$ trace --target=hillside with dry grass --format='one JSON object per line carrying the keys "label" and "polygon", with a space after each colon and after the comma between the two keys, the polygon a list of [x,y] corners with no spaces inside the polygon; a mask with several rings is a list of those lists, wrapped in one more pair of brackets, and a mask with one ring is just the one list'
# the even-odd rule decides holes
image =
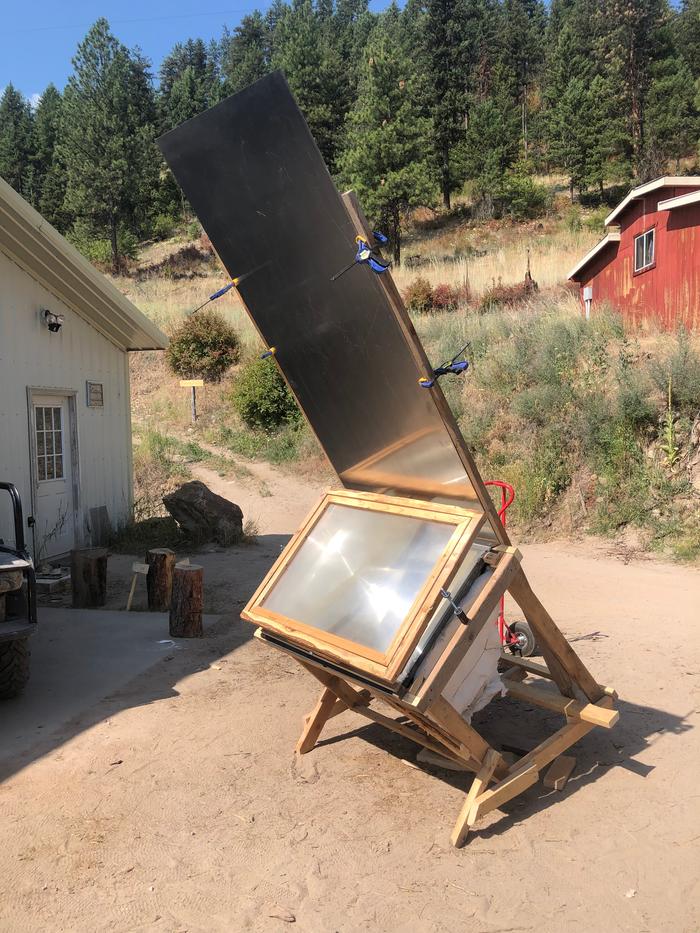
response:
{"label": "hillside with dry grass", "polygon": [[[590,533],[614,536],[631,548],[692,560],[700,557],[700,453],[700,350],[696,336],[661,333],[650,327],[631,332],[613,312],[599,314],[586,325],[577,298],[565,281],[566,273],[600,236],[601,212],[565,207],[541,220],[522,223],[471,220],[461,205],[448,218],[423,211],[415,216],[404,246],[405,261],[393,274],[411,310],[418,333],[436,366],[467,343],[470,369],[464,378],[446,377],[441,383],[485,478],[506,480],[515,484],[517,496],[511,517],[521,538]],[[220,383],[207,385],[199,394],[200,419],[190,424],[189,396],[167,368],[162,353],[132,354],[131,367],[138,519],[161,515],[161,493],[187,478],[194,462],[246,484],[246,460],[264,460],[312,475],[333,475],[304,421],[269,430],[245,426],[235,406],[235,385],[260,350],[259,340],[233,290],[214,305],[239,335],[241,358]],[[130,275],[115,280],[123,293],[169,333],[227,279],[205,237],[193,241],[184,236],[144,247]]]}

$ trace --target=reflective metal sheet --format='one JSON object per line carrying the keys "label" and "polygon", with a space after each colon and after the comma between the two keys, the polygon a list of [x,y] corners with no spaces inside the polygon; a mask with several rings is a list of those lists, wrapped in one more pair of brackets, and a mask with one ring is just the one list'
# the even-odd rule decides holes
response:
{"label": "reflective metal sheet", "polygon": [[419,387],[420,368],[376,275],[366,266],[356,266],[335,282],[330,281],[354,256],[356,231],[282,74],[277,71],[159,139],[159,146],[231,276],[250,274],[238,290],[266,345],[275,347],[277,361],[342,483],[348,487],[401,492],[425,498],[441,497],[473,502],[475,493],[430,392]]}
{"label": "reflective metal sheet", "polygon": [[382,653],[386,652],[454,531],[453,525],[414,517],[359,509],[331,503],[327,508],[261,604],[263,608],[324,632],[330,633]]}

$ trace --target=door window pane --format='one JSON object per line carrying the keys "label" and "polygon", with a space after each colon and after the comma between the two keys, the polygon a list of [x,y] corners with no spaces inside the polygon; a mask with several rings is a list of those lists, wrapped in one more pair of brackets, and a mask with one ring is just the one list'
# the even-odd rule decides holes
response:
{"label": "door window pane", "polygon": [[62,410],[60,406],[35,406],[37,474],[38,481],[60,479],[64,478],[62,423]]}

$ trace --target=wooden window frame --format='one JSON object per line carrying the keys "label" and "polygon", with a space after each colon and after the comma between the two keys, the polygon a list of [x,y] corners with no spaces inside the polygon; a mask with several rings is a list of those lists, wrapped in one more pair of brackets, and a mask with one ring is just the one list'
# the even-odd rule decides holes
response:
{"label": "wooden window frame", "polygon": [[[656,267],[656,225],[653,226],[644,231],[633,238],[633,249],[632,253],[633,269],[633,275],[640,275]],[[653,259],[650,263],[637,269],[636,262],[637,242],[641,239],[649,236],[651,234],[652,238],[653,248]]]}
{"label": "wooden window frame", "polygon": [[[326,659],[358,671],[388,686],[393,685],[405,667],[441,599],[440,589],[450,585],[466,552],[473,543],[485,519],[484,513],[455,506],[367,492],[344,490],[327,492],[305,520],[264,579],[241,614],[242,619],[260,626],[264,630],[300,646]],[[299,621],[264,608],[262,604],[323,515],[331,504],[445,523],[454,526],[454,531],[409,610],[387,650],[383,653],[352,641],[307,625]]]}

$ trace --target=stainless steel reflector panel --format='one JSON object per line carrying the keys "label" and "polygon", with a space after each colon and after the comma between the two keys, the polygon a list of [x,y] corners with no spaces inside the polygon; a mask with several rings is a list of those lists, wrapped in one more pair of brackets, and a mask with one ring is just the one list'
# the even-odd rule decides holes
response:
{"label": "stainless steel reflector panel", "polygon": [[266,345],[275,348],[279,365],[341,481],[348,487],[393,491],[425,498],[442,498],[473,503],[475,492],[430,391],[417,385],[422,372],[379,280],[367,266],[356,266],[335,282],[330,281],[354,256],[356,231],[282,74],[277,71],[162,137],[158,144],[232,278],[250,273],[238,290]]}
{"label": "stainless steel reflector panel", "polygon": [[387,651],[454,531],[454,525],[403,515],[391,514],[330,504],[262,603],[262,608],[383,653]]}

